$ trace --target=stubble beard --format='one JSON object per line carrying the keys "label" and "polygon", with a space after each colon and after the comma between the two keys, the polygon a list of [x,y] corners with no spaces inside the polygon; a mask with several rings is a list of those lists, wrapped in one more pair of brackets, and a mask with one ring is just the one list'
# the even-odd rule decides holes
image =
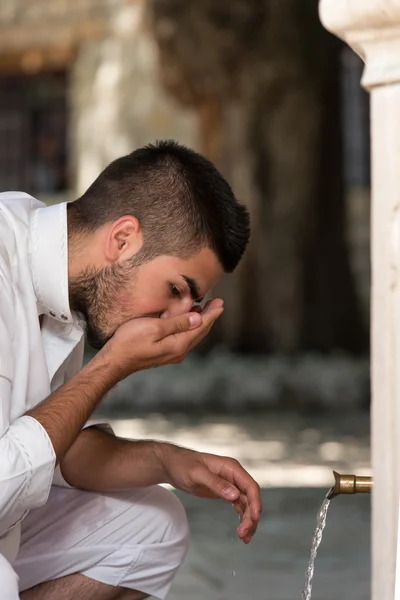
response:
{"label": "stubble beard", "polygon": [[122,264],[113,264],[99,269],[87,268],[79,275],[71,279],[69,283],[69,299],[71,309],[79,314],[85,322],[85,334],[87,343],[96,350],[101,349],[113,335],[114,331],[110,332],[108,323],[110,314],[117,298],[126,285],[128,276],[132,274],[132,267]]}

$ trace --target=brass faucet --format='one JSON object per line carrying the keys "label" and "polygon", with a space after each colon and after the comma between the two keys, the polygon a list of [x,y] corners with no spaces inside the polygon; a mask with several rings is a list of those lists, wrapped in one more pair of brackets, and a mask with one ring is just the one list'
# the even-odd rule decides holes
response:
{"label": "brass faucet", "polygon": [[342,494],[371,493],[373,484],[373,481],[371,477],[366,477],[346,474],[342,475],[333,470],[333,472],[335,479],[335,483],[326,496],[327,499],[331,499],[338,495]]}

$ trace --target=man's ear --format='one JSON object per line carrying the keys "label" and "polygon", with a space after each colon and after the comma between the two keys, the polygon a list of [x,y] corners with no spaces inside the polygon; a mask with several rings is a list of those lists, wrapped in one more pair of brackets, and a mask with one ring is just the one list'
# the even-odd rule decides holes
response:
{"label": "man's ear", "polygon": [[132,216],[124,216],[113,222],[110,228],[106,239],[105,248],[105,258],[112,263],[121,261],[133,257],[141,248],[143,244],[143,238],[138,219]]}

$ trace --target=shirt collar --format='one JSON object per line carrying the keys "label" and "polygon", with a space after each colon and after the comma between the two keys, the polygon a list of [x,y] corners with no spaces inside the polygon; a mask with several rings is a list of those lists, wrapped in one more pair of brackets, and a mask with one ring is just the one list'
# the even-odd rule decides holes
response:
{"label": "shirt collar", "polygon": [[31,246],[31,266],[35,293],[38,301],[38,307],[41,312],[63,323],[74,323],[70,308],[68,290],[68,251],[66,202],[55,205],[37,208],[32,212],[30,224]]}

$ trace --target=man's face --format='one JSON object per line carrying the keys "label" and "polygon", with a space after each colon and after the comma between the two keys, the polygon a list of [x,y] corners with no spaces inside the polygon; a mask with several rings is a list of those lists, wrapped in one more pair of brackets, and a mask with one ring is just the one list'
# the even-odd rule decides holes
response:
{"label": "man's face", "polygon": [[86,333],[88,343],[95,348],[101,348],[115,332],[118,327],[130,319],[141,317],[172,317],[189,312],[195,303],[201,301],[222,274],[222,268],[213,252],[207,248],[203,248],[186,261],[177,257],[162,255],[147,263],[135,266],[132,260],[121,261],[105,267],[94,269],[87,268],[84,272],[70,280],[70,298],[71,308],[81,313],[87,322]]}

